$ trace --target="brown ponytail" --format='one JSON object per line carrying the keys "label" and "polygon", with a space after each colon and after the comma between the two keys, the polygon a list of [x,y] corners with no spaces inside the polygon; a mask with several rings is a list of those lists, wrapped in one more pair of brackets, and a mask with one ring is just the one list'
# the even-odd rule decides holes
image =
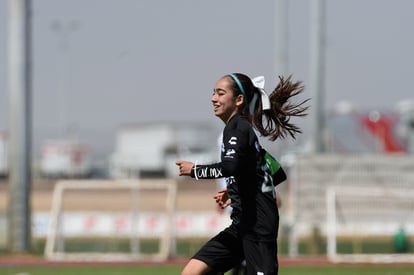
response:
{"label": "brown ponytail", "polygon": [[288,135],[295,139],[296,134],[301,132],[300,128],[289,121],[291,117],[302,117],[308,115],[305,112],[310,106],[303,106],[309,99],[304,100],[298,103],[291,103],[290,99],[304,91],[304,87],[300,81],[292,82],[290,76],[285,80],[284,78],[279,76],[280,81],[274,91],[270,94],[269,98],[271,105],[271,109],[263,111],[261,106],[261,102],[256,102],[255,111],[253,115],[253,122],[254,126],[263,136],[268,137],[272,142],[278,138],[284,138]]}

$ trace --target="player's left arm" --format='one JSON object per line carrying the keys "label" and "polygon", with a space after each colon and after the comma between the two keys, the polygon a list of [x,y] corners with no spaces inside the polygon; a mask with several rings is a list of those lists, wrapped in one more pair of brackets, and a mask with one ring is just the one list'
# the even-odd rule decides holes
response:
{"label": "player's left arm", "polygon": [[219,207],[223,209],[230,205],[231,204],[231,200],[228,196],[227,191],[227,189],[221,189],[223,190],[219,190],[213,198],[214,198]]}

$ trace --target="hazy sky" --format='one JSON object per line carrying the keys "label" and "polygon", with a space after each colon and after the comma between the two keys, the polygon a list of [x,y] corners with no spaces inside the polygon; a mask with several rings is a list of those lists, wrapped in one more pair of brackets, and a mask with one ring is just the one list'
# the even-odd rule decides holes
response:
{"label": "hazy sky", "polygon": [[[223,75],[232,72],[244,72],[251,76],[264,75],[266,79],[266,89],[270,92],[277,83],[278,70],[275,49],[275,9],[273,0],[212,0],[206,1],[184,0],[32,0],[33,58],[33,128],[35,147],[44,139],[61,137],[70,129],[78,135],[79,139],[98,151],[111,152],[114,146],[115,131],[121,124],[154,121],[208,121],[220,128],[223,124],[214,117],[210,101],[212,89],[216,80]],[[411,81],[414,74],[414,45],[413,18],[414,0],[326,0],[326,109],[331,109],[340,100],[351,100],[360,109],[381,108],[393,109],[399,100],[414,99]],[[289,0],[289,12],[288,67],[294,78],[309,83],[310,0]],[[7,80],[7,15],[8,1],[0,0],[0,129],[8,129],[9,119]]]}

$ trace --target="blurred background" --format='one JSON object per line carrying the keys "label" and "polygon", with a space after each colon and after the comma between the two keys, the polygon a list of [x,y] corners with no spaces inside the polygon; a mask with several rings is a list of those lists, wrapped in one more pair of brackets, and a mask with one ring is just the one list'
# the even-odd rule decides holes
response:
{"label": "blurred background", "polygon": [[[208,123],[213,127],[212,136],[218,135],[223,125],[213,114],[210,100],[215,81],[228,72],[242,72],[251,76],[264,75],[266,79],[266,90],[270,93],[278,82],[277,76],[293,74],[293,79],[303,81],[306,88],[311,84],[311,5],[309,1],[289,1],[282,12],[276,8],[277,1],[221,1],[195,4],[191,1],[166,2],[152,1],[68,1],[33,1],[32,2],[32,112],[34,161],[39,161],[43,146],[50,140],[70,140],[85,145],[93,167],[100,168],[116,149],[117,131],[127,124],[168,122],[179,123]],[[370,111],[385,112],[391,117],[393,127],[401,123],[402,113],[412,106],[413,94],[408,81],[412,72],[414,36],[410,35],[412,2],[407,0],[383,1],[329,1],[325,6],[324,63],[323,77],[324,89],[324,101],[321,107],[334,134],[340,136],[362,125],[357,117],[337,118],[338,112],[352,110],[364,117]],[[0,1],[0,35],[3,41],[0,45],[0,129],[7,133],[9,126],[9,96],[7,86],[7,1]],[[310,124],[300,120],[304,133],[294,145],[304,146],[310,134]],[[355,140],[343,150],[361,150],[360,141]],[[399,135],[403,143],[408,135],[405,125],[400,125]],[[311,90],[307,89],[304,98],[313,97]],[[277,15],[279,11],[286,16],[282,22]],[[406,144],[401,144],[407,150]]]}
{"label": "blurred background", "polygon": [[[269,93],[276,87],[279,75],[293,75],[293,79],[303,81],[305,92],[298,100],[310,98],[310,116],[296,121],[303,131],[297,140],[283,140],[273,143],[263,140],[265,147],[282,161],[287,168],[301,167],[297,156],[334,155],[337,159],[323,162],[326,167],[351,155],[350,163],[358,162],[359,156],[374,156],[369,165],[382,156],[409,158],[391,174],[405,173],[404,188],[412,188],[413,180],[410,157],[414,151],[414,94],[411,86],[414,40],[412,32],[414,2],[409,0],[323,1],[292,0],[288,1],[220,1],[216,0],[197,2],[189,0],[168,1],[100,0],[31,0],[31,86],[32,166],[34,186],[53,185],[58,179],[75,179],[176,178],[174,161],[179,158],[203,161],[214,161],[218,158],[217,139],[224,125],[214,114],[210,100],[215,82],[223,75],[233,72],[242,72],[252,77],[262,75],[266,78],[265,90]],[[4,189],[8,179],[8,150],[11,108],[9,85],[8,49],[9,1],[0,1],[0,121],[0,172]],[[289,212],[284,230],[290,234],[295,215]],[[285,184],[280,194],[291,194],[291,185]],[[313,224],[303,231],[305,235],[316,232]],[[400,225],[394,224],[386,233],[391,235]],[[377,182],[362,185],[377,186]],[[396,163],[392,158],[385,163]],[[355,171],[348,167],[347,174]]]}

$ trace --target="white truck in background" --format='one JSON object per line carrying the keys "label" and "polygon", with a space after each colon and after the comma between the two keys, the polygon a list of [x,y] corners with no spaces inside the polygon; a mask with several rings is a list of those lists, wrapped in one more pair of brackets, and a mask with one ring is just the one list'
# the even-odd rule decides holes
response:
{"label": "white truck in background", "polygon": [[129,178],[152,177],[172,177],[177,176],[177,169],[175,164],[175,160],[180,159],[204,161],[216,161],[218,155],[216,146],[217,134],[210,125],[203,123],[145,123],[122,126],[118,131],[116,135],[115,150],[110,159],[110,168],[109,173],[111,178]]}
{"label": "white truck in background", "polygon": [[78,143],[79,142],[68,140],[46,140],[42,146],[39,167],[39,171],[42,176],[48,178],[80,178],[89,176],[92,170],[91,161],[88,149],[86,145]]}
{"label": "white truck in background", "polygon": [[6,131],[1,131],[0,129],[0,177],[6,177],[8,174],[8,149],[7,151],[8,145],[8,136]]}

